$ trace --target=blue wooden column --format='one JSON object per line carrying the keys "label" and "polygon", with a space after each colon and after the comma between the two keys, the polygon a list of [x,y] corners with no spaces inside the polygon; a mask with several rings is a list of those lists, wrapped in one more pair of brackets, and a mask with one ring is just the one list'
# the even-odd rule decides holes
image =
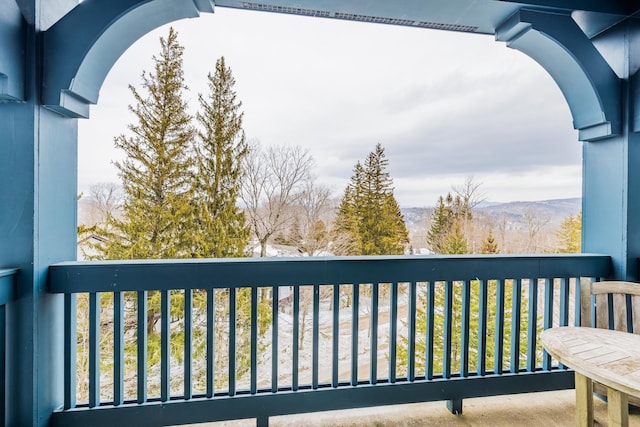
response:
{"label": "blue wooden column", "polygon": [[637,266],[640,255],[640,132],[640,88],[638,84],[638,72],[640,40],[640,25],[637,20],[620,16],[606,16],[582,12],[564,13],[552,13],[522,9],[498,27],[496,39],[507,42],[508,46],[523,51],[543,66],[557,82],[569,105],[583,145],[583,229],[582,244],[583,252],[610,254],[613,261],[612,279],[640,280]]}
{"label": "blue wooden column", "polygon": [[7,358],[7,425],[12,426],[47,426],[53,411],[61,407],[63,395],[63,298],[47,292],[48,266],[54,263],[76,259],[77,152],[77,117],[88,117],[90,103],[96,103],[100,86],[113,63],[137,38],[158,26],[177,19],[198,15],[200,11],[214,11],[210,0],[157,0],[153,1],[117,0],[86,0],[79,4],[77,0],[0,0],[0,267],[19,268],[16,283],[16,300],[7,306],[8,351]]}
{"label": "blue wooden column", "polygon": [[0,80],[0,95],[4,100],[0,107],[0,265],[20,268],[16,283],[16,301],[7,306],[7,425],[14,426],[47,426],[52,409],[60,405],[62,394],[62,298],[46,293],[48,267],[51,263],[75,258],[76,214],[76,152],[77,130],[75,120],[69,120],[42,107],[40,103],[39,31],[73,6],[73,1],[28,1],[0,0]]}
{"label": "blue wooden column", "polygon": [[598,142],[585,142],[583,148],[583,245],[584,251],[610,254],[613,259],[613,278],[639,281],[640,277],[638,269],[638,259],[640,255],[640,133],[640,83],[638,74],[640,39],[640,25],[636,19],[629,19],[595,38],[594,42],[610,61],[621,81],[620,98],[622,126],[619,134]]}

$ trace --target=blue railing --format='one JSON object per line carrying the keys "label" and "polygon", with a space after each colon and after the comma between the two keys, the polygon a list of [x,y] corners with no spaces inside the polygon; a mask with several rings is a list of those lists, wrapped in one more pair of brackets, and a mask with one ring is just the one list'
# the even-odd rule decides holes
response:
{"label": "blue railing", "polygon": [[609,275],[610,257],[597,255],[556,255],[552,256],[456,256],[265,259],[73,262],[55,265],[50,268],[51,292],[65,294],[65,384],[64,407],[52,416],[53,426],[148,425],[170,425],[256,417],[259,425],[267,425],[269,416],[328,410],[447,399],[453,410],[459,409],[463,398],[573,388],[573,374],[554,364],[536,339],[541,329],[556,325],[581,324],[580,277],[598,279]]}
{"label": "blue railing", "polygon": [[2,398],[0,398],[0,420],[4,426],[6,419],[6,399],[7,385],[6,377],[7,331],[6,304],[10,303],[14,298],[15,289],[14,288],[14,277],[18,269],[0,269],[0,390],[2,393]]}

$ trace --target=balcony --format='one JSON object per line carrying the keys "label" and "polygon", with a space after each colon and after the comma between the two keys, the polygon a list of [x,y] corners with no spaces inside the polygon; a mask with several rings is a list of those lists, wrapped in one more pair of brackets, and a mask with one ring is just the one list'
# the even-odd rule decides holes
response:
{"label": "balcony", "polygon": [[[461,410],[463,399],[573,388],[573,373],[553,361],[542,349],[537,338],[540,331],[551,326],[580,324],[588,309],[580,303],[580,279],[598,279],[610,273],[610,257],[586,254],[559,256],[460,256],[199,260],[72,262],[50,266],[50,292],[64,295],[64,407],[53,413],[52,426],[165,425],[174,425],[250,418],[265,426],[272,416],[443,400],[453,412]],[[159,354],[151,358],[149,341],[158,339]],[[79,334],[78,319],[86,319],[85,333]],[[86,364],[78,363],[78,354],[86,354]]]}

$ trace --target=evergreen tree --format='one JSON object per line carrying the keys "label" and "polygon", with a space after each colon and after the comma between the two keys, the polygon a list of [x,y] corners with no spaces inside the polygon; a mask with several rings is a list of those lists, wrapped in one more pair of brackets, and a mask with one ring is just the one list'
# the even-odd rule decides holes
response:
{"label": "evergreen tree", "polygon": [[160,38],[161,50],[159,57],[154,56],[154,73],[142,73],[142,92],[129,85],[137,104],[128,108],[136,116],[136,123],[128,125],[132,136],[122,135],[115,138],[115,146],[124,152],[126,159],[116,163],[123,184],[124,200],[121,219],[109,218],[109,226],[105,236],[109,239],[101,248],[104,259],[176,258],[189,256],[187,241],[188,222],[192,212],[191,167],[190,146],[194,132],[182,93],[187,89],[183,75],[183,48],[178,42],[176,32],[171,28],[167,38]]}
{"label": "evergreen tree", "polygon": [[557,234],[559,242],[558,253],[581,253],[581,238],[582,218],[582,214],[580,211],[576,216],[570,215],[564,219]]}
{"label": "evergreen tree", "polygon": [[368,155],[363,167],[359,161],[354,168],[354,173],[339,206],[336,221],[336,232],[345,236],[346,243],[343,252],[349,255],[376,255],[403,254],[408,241],[408,232],[399,206],[393,194],[392,179],[386,170],[388,163],[381,145],[377,144],[376,149]]}
{"label": "evergreen tree", "polygon": [[243,113],[239,111],[242,104],[237,98],[234,88],[235,81],[230,68],[226,66],[224,56],[216,61],[214,74],[208,73],[209,93],[207,97],[199,95],[200,111],[196,117],[201,129],[197,133],[195,148],[196,157],[195,206],[197,233],[193,233],[194,239],[191,253],[196,257],[236,257],[243,256],[248,243],[250,232],[244,213],[236,204],[241,188],[242,168],[241,163],[248,150],[242,125]]}
{"label": "evergreen tree", "polygon": [[498,254],[499,252],[498,245],[493,235],[493,231],[491,228],[487,237],[482,246],[481,251],[482,254]]}
{"label": "evergreen tree", "polygon": [[431,223],[427,235],[427,240],[432,251],[439,254],[463,254],[468,252],[468,247],[466,238],[463,231],[463,226],[472,219],[472,215],[471,208],[468,201],[457,195],[454,197],[449,192],[444,199],[441,195],[431,217]]}

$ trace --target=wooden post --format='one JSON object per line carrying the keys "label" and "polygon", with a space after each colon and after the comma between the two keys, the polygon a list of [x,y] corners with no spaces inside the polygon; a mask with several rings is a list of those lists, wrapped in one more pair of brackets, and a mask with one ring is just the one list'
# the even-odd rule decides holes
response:
{"label": "wooden post", "polygon": [[592,380],[576,372],[575,375],[576,399],[576,425],[579,427],[589,427],[593,426],[594,419],[593,418],[593,384]]}

